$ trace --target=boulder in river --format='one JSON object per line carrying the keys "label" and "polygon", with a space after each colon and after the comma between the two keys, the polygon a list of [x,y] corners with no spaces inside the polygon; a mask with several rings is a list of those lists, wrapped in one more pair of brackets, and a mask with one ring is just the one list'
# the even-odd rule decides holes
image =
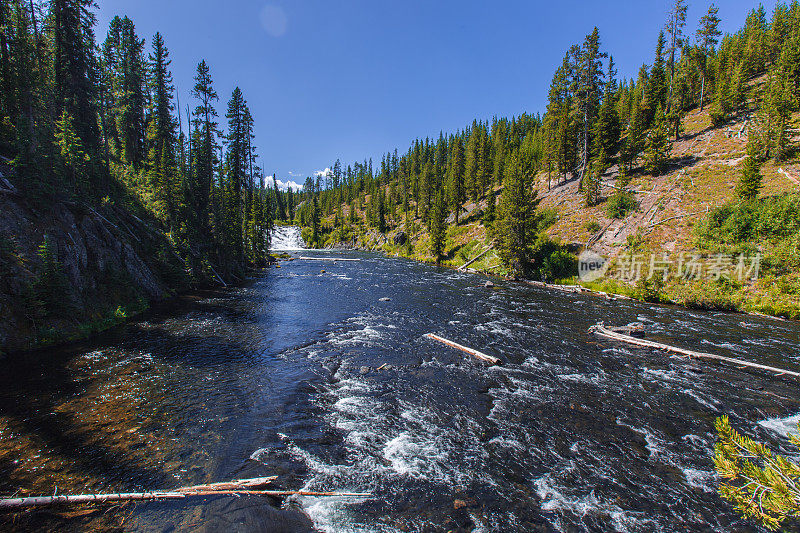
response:
{"label": "boulder in river", "polygon": [[391,298],[387,297],[383,297],[378,300],[381,302],[387,302],[391,301]]}
{"label": "boulder in river", "polygon": [[484,287],[489,288],[494,288],[495,286],[495,284],[491,281],[487,280],[484,285]]}

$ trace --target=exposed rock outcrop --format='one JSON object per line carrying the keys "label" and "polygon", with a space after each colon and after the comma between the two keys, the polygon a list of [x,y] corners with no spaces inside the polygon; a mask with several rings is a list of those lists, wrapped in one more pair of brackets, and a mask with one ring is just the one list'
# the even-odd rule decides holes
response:
{"label": "exposed rock outcrop", "polygon": [[[182,263],[165,237],[147,222],[112,204],[96,208],[67,201],[32,202],[20,194],[1,194],[0,199],[0,330],[0,351],[18,351],[57,341],[78,337],[168,296],[189,282]],[[51,262],[47,265],[43,247],[46,240],[49,244]]]}

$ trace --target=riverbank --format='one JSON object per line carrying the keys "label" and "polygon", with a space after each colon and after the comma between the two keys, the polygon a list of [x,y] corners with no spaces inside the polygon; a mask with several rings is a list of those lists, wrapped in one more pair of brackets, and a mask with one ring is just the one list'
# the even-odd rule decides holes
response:
{"label": "riverbank", "polygon": [[[544,283],[538,280],[518,280],[564,292],[579,292],[609,299],[631,299],[649,303],[675,305],[690,309],[732,312],[758,316],[762,315],[780,319],[800,320],[800,300],[791,293],[781,293],[775,289],[775,284],[781,282],[773,276],[768,276],[746,285],[727,282],[723,279],[717,282],[709,283],[704,280],[693,281],[670,278],[666,283],[643,279],[636,283],[627,283],[608,278],[584,283],[575,276]],[[448,228],[444,259],[439,266],[458,269],[469,263],[465,271],[505,280],[512,280],[504,270],[482,225],[475,223]],[[400,257],[428,264],[435,264],[435,260],[429,253],[429,243],[427,233],[421,231],[410,236],[400,230],[384,235],[372,229],[358,235],[352,240],[345,243],[327,243],[325,249],[377,251],[389,257]],[[404,235],[403,239],[396,238],[400,234]]]}

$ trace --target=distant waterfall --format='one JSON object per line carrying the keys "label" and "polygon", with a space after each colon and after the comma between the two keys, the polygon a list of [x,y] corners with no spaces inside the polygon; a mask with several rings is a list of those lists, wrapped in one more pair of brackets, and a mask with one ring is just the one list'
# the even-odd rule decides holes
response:
{"label": "distant waterfall", "polygon": [[287,251],[305,249],[305,244],[301,236],[301,228],[297,226],[275,226],[271,236],[271,240],[270,251]]}

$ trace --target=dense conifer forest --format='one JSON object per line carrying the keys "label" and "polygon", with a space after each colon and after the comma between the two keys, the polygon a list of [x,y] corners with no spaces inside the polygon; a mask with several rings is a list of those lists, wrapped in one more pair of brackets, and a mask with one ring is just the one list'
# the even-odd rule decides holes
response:
{"label": "dense conifer forest", "polygon": [[50,203],[64,199],[95,207],[114,202],[154,220],[184,261],[194,280],[237,275],[248,265],[260,265],[266,261],[267,239],[275,212],[275,193],[268,185],[253,140],[254,121],[242,91],[236,87],[223,106],[214,87],[212,68],[202,60],[197,66],[194,87],[184,109],[178,109],[165,37],[157,32],[149,44],[137,35],[133,21],[126,17],[114,17],[103,42],[96,42],[94,2],[88,0],[14,1],[0,2],[0,81],[3,97],[0,101],[0,153],[20,192],[44,208]]}

